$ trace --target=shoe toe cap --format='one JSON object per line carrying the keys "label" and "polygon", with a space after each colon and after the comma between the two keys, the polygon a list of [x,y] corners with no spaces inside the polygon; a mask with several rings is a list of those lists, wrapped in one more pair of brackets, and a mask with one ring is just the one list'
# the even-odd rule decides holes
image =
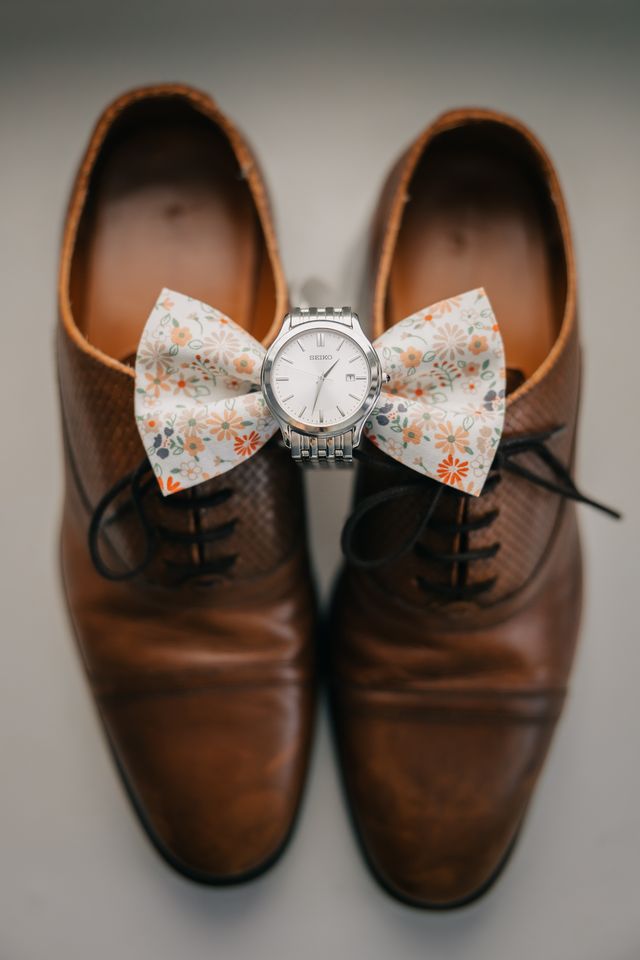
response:
{"label": "shoe toe cap", "polygon": [[367,857],[377,877],[389,891],[401,899],[424,907],[443,908],[461,905],[482,894],[499,872],[514,842],[550,738],[552,726],[544,721],[501,716],[501,705],[497,703],[495,717],[485,703],[481,715],[474,717],[450,704],[418,708],[399,704],[351,710],[341,738],[344,774],[355,823]]}
{"label": "shoe toe cap", "polygon": [[238,881],[260,872],[276,857],[288,837],[299,802],[307,759],[310,718],[304,688],[291,685],[243,688],[230,685],[212,689],[188,691],[159,696],[139,697],[103,707],[103,714],[118,765],[145,828],[162,854],[172,865],[192,879],[210,883]]}

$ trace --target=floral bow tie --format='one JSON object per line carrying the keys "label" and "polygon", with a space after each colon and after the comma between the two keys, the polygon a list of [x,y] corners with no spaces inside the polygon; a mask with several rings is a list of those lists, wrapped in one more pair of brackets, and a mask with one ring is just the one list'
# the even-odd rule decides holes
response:
{"label": "floral bow tie", "polygon": [[[505,399],[505,368],[503,343],[485,290],[476,289],[425,308],[394,325],[373,342],[388,380],[363,430],[371,442],[391,457],[424,475],[474,495],[480,495],[502,433]],[[164,288],[145,325],[135,361],[135,415],[143,444],[163,493],[167,495],[192,486],[226,472],[256,453],[279,429],[258,387],[265,350],[249,333],[220,312],[199,301]]]}

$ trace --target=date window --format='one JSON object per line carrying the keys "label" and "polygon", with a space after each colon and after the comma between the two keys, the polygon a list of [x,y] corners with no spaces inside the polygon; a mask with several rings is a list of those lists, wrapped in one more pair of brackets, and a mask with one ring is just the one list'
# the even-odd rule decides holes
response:
{"label": "date window", "polygon": [[346,382],[354,382],[356,378],[354,373],[346,373],[345,378]]}

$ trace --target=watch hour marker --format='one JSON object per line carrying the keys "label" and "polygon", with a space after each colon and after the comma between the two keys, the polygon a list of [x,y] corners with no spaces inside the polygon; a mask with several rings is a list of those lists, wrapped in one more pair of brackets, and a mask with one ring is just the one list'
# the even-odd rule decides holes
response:
{"label": "watch hour marker", "polygon": [[360,400],[361,398],[358,396],[351,393],[350,392],[349,396],[354,399],[356,400]]}
{"label": "watch hour marker", "polygon": [[345,416],[344,412],[339,405],[336,405],[337,409],[339,413],[342,417],[346,417]]}
{"label": "watch hour marker", "polygon": [[306,405],[304,405],[299,412],[298,416],[301,417],[304,413],[306,409]]}
{"label": "watch hour marker", "polygon": [[288,357],[284,356],[282,356],[281,359],[286,362],[292,364],[293,362]]}
{"label": "watch hour marker", "polygon": [[320,331],[316,332],[316,345],[319,347],[325,347],[325,333]]}
{"label": "watch hour marker", "polygon": [[342,339],[336,349],[336,352],[339,352],[342,348],[343,347],[345,342],[347,342],[343,339]]}
{"label": "watch hour marker", "polygon": [[300,340],[296,340],[296,342],[299,347],[303,353],[305,352],[304,348],[302,345]]}
{"label": "watch hour marker", "polygon": [[322,410],[319,410],[319,423],[321,423],[321,425],[324,421],[324,415]]}
{"label": "watch hour marker", "polygon": [[362,359],[360,354],[356,354],[354,357],[349,360],[349,363],[352,363],[356,361],[357,360]]}
{"label": "watch hour marker", "polygon": [[282,403],[286,403],[287,402],[293,398],[294,394],[292,394],[284,398],[283,397]]}
{"label": "watch hour marker", "polygon": [[284,382],[289,380],[289,377],[276,377],[276,381],[279,382]]}
{"label": "watch hour marker", "polygon": [[365,376],[356,376],[355,379],[358,380],[365,380],[368,378]]}

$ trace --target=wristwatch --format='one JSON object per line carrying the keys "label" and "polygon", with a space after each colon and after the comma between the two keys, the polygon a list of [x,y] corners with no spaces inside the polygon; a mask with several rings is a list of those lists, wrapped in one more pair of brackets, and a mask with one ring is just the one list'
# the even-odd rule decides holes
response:
{"label": "wristwatch", "polygon": [[263,395],[270,410],[280,425],[284,441],[295,461],[316,465],[350,463],[361,436],[364,424],[379,396],[382,380],[381,365],[377,354],[361,327],[357,316],[349,307],[325,308],[295,308],[285,316],[281,330],[266,354],[261,373]]}

